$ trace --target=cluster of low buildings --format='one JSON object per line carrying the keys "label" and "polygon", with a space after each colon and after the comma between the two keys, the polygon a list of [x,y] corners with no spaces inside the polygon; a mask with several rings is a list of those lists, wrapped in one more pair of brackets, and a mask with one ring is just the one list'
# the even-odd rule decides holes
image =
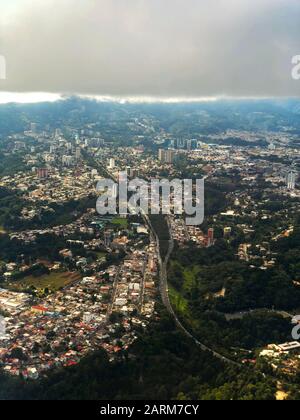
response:
{"label": "cluster of low buildings", "polygon": [[173,239],[177,241],[181,246],[190,242],[193,242],[199,246],[206,246],[208,243],[208,238],[203,232],[200,227],[196,226],[190,226],[186,225],[184,218],[176,217],[173,216],[169,218],[172,235]]}
{"label": "cluster of low buildings", "polygon": [[156,287],[154,279],[157,275],[158,266],[154,243],[152,243],[144,250],[136,250],[129,256],[125,260],[118,270],[115,281],[115,291],[111,309],[112,312],[116,311],[126,314],[139,312],[148,318],[152,316],[154,311],[154,298],[156,291]]}
{"label": "cluster of low buildings", "polygon": [[[59,261],[43,261],[49,270],[60,270],[71,265],[79,274],[74,281],[68,283],[57,291],[46,293],[40,298],[33,294],[0,289],[1,328],[0,341],[0,367],[5,373],[31,379],[38,379],[52,369],[76,365],[84,356],[103,348],[112,360],[136,340],[136,326],[145,327],[155,312],[158,267],[156,243],[149,241],[149,232],[143,224],[135,223],[134,229],[127,229],[127,223],[112,225],[113,216],[102,217],[96,214],[96,209],[85,208],[83,212],[74,214],[74,222],[48,227],[7,232],[10,240],[17,240],[25,246],[36,243],[42,235],[55,235],[64,240],[65,248],[58,250]],[[91,194],[95,195],[96,182],[101,178],[96,168],[83,156],[85,152],[90,153],[91,161],[95,162],[91,156],[100,149],[105,153],[109,150],[101,139],[88,137],[84,143],[78,138],[71,142],[65,139],[60,129],[53,134],[37,134],[35,127],[23,135],[36,140],[36,145],[29,152],[25,141],[14,140],[17,145],[13,152],[21,153],[28,170],[0,178],[0,185],[21,195],[25,203],[19,220],[29,221],[40,216],[42,212],[53,211],[53,206],[68,204],[72,200],[78,201],[87,199]],[[4,277],[7,286],[16,271],[20,275],[23,267],[32,268],[39,262],[34,257],[23,261],[23,255],[8,264],[2,269],[10,276]],[[90,251],[99,256],[96,261],[86,256]],[[114,262],[106,263],[106,256],[111,256]]]}
{"label": "cluster of low buildings", "polygon": [[215,233],[213,228],[209,228],[206,235],[203,233],[202,229],[198,226],[187,225],[183,218],[171,216],[169,219],[172,237],[176,241],[177,241],[179,245],[183,246],[191,242],[195,243],[199,247],[209,247],[215,245]]}
{"label": "cluster of low buildings", "polygon": [[[112,359],[123,349],[127,349],[136,338],[135,325],[145,326],[154,313],[156,288],[155,284],[157,273],[157,261],[155,244],[152,243],[142,250],[134,250],[128,255],[120,266],[110,266],[106,271],[98,272],[96,276],[87,277],[41,300],[33,302],[31,297],[23,293],[15,293],[0,289],[0,304],[6,311],[5,320],[5,337],[0,342],[0,364],[5,372],[27,378],[35,379],[44,374],[50,369],[77,364],[86,355],[101,348],[105,349]],[[117,321],[111,318],[113,313],[119,314]]]}
{"label": "cluster of low buildings", "polygon": [[21,231],[10,232],[9,235],[10,239],[16,239],[25,243],[35,242],[38,236],[50,234],[54,234],[54,235],[67,238],[77,233],[92,235],[96,234],[95,233],[95,217],[96,209],[87,209],[85,213],[81,217],[77,218],[74,222],[68,224],[55,226],[50,228],[38,229],[33,229]]}
{"label": "cluster of low buildings", "polygon": [[292,342],[290,342],[277,345],[278,344],[271,344],[261,351],[259,355],[260,358],[265,360],[268,362],[275,372],[290,376],[294,376],[299,369],[300,365],[300,344],[297,340]]}
{"label": "cluster of low buildings", "polygon": [[7,312],[12,315],[13,315],[17,314],[20,310],[24,309],[29,304],[31,299],[29,295],[25,293],[18,293],[14,292],[4,289],[0,289],[0,307],[2,311]]}
{"label": "cluster of low buildings", "polygon": [[0,186],[8,188],[14,191],[22,192],[23,198],[27,201],[27,206],[23,210],[23,218],[28,219],[33,218],[37,213],[36,204],[42,203],[46,210],[51,203],[59,204],[63,204],[72,200],[80,200],[95,192],[95,178],[92,173],[92,168],[84,165],[81,169],[69,168],[56,168],[53,166],[47,178],[39,178],[36,172],[36,167],[30,171],[24,172],[11,176],[1,177]]}

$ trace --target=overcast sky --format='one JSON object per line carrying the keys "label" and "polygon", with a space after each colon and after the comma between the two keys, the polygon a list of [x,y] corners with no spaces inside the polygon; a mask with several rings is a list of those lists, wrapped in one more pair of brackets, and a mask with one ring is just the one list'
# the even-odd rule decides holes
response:
{"label": "overcast sky", "polygon": [[300,82],[291,78],[292,56],[300,54],[300,0],[0,0],[0,55],[6,56],[7,68],[7,80],[0,80],[0,90],[10,92],[46,92],[68,94],[82,94],[112,96],[184,97],[237,96],[300,96]]}

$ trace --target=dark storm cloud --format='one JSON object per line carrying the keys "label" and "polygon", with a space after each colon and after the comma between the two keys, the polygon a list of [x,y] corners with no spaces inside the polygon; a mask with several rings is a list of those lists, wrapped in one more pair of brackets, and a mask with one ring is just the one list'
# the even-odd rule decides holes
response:
{"label": "dark storm cloud", "polygon": [[300,82],[291,79],[292,56],[300,54],[300,2],[296,0],[42,0],[0,0],[2,11],[0,19],[0,54],[6,55],[8,80],[0,82],[0,89],[7,91],[39,91],[101,95],[134,96],[196,97],[224,95],[235,96],[291,96],[300,95]]}

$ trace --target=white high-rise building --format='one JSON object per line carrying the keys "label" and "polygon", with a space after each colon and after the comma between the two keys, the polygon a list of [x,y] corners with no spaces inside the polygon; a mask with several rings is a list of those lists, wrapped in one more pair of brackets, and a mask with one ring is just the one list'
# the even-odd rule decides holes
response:
{"label": "white high-rise building", "polygon": [[30,124],[30,128],[32,133],[36,133],[37,129],[37,124],[33,122]]}
{"label": "white high-rise building", "polygon": [[109,169],[114,169],[115,167],[115,159],[113,158],[111,158],[109,162]]}
{"label": "white high-rise building", "polygon": [[274,143],[272,142],[268,145],[268,149],[272,151],[276,150],[276,147]]}
{"label": "white high-rise building", "polygon": [[158,156],[159,161],[164,162],[165,158],[165,150],[163,149],[159,149]]}
{"label": "white high-rise building", "polygon": [[81,149],[78,147],[77,147],[75,152],[75,156],[78,161],[81,157]]}
{"label": "white high-rise building", "polygon": [[60,138],[62,136],[62,132],[61,129],[57,128],[55,131],[55,136],[56,138]]}
{"label": "white high-rise building", "polygon": [[292,170],[292,171],[289,172],[287,176],[287,186],[288,190],[292,190],[291,191],[295,189],[296,181],[296,172]]}
{"label": "white high-rise building", "polygon": [[62,164],[66,166],[70,166],[72,165],[74,161],[73,156],[65,155],[62,158]]}

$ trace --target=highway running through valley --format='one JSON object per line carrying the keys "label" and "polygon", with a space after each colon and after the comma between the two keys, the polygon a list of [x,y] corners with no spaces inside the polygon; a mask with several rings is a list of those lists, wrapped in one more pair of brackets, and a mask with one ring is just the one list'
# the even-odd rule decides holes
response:
{"label": "highway running through valley", "polygon": [[[163,305],[164,305],[169,313],[172,317],[178,328],[188,337],[203,351],[211,353],[215,357],[223,362],[239,367],[243,366],[242,365],[226,357],[215,351],[201,342],[190,332],[186,329],[179,319],[172,306],[170,300],[169,296],[168,281],[168,264],[172,253],[174,248],[174,241],[170,224],[169,217],[167,220],[169,233],[168,250],[167,254],[164,260],[161,255],[160,248],[160,241],[158,235],[155,230],[148,215],[142,212],[142,216],[145,222],[156,241],[160,272],[160,282],[159,287]],[[97,162],[104,169],[110,178],[117,182],[119,181],[113,174],[101,165],[99,161]],[[129,206],[129,211],[131,210]]]}
{"label": "highway running through valley", "polygon": [[161,255],[160,248],[160,243],[159,238],[152,225],[150,220],[148,216],[144,216],[144,218],[156,239],[160,270],[160,285],[159,285],[162,301],[167,310],[174,320],[178,328],[188,337],[203,351],[209,352],[215,357],[223,362],[239,367],[242,365],[224,356],[210,348],[201,342],[191,333],[186,329],[179,319],[172,306],[170,300],[169,296],[168,283],[168,264],[172,253],[174,248],[174,239],[173,239],[169,220],[168,218],[169,237],[170,237],[169,241],[168,251],[164,261]]}

